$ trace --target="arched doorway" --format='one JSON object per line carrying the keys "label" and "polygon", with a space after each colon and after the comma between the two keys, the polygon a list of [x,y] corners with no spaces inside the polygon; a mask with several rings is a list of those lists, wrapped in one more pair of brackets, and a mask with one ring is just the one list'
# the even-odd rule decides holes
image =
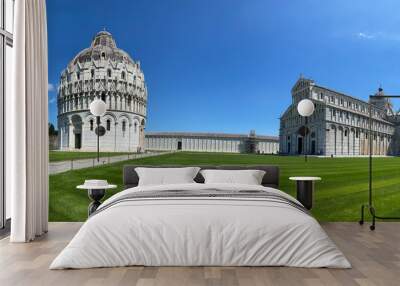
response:
{"label": "arched doorway", "polygon": [[298,154],[302,154],[303,152],[303,137],[299,136],[297,142],[297,152]]}
{"label": "arched doorway", "polygon": [[311,136],[311,152],[309,152],[313,155],[317,154],[316,153],[316,133],[314,132],[312,132],[310,138]]}
{"label": "arched doorway", "polygon": [[74,142],[72,147],[75,149],[81,149],[82,147],[82,118],[78,115],[73,115],[71,119],[71,120],[73,127],[73,138]]}

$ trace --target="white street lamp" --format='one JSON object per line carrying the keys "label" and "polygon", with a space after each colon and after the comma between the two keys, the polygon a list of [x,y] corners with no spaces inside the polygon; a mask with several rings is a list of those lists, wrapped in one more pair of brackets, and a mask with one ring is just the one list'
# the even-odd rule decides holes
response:
{"label": "white street lamp", "polygon": [[103,100],[97,99],[96,99],[90,103],[90,111],[94,116],[99,117],[103,116],[105,114],[106,110],[106,104]]}
{"label": "white street lamp", "polygon": [[106,103],[102,100],[98,99],[94,99],[96,100],[92,101],[89,108],[90,108],[90,112],[96,117],[97,129],[96,127],[97,133],[97,160],[99,163],[99,148],[100,126],[100,117],[104,115],[106,112],[107,108],[106,107]]}
{"label": "white street lamp", "polygon": [[304,117],[308,117],[312,115],[315,109],[314,103],[311,100],[307,99],[303,99],[298,103],[297,108],[299,114]]}
{"label": "white street lamp", "polygon": [[307,161],[307,149],[306,151],[307,146],[305,143],[308,130],[307,128],[308,118],[310,116],[314,113],[315,109],[314,103],[311,100],[307,99],[303,99],[298,103],[297,108],[298,113],[303,117],[305,117],[305,122],[304,135],[303,146],[305,157],[305,161]]}

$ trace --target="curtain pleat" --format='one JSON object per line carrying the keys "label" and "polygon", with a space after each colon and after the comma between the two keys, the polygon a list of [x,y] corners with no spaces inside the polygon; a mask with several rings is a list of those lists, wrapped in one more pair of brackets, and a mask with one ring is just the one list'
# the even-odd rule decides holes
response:
{"label": "curtain pleat", "polygon": [[[44,0],[21,0],[15,2],[15,27],[14,54],[15,58],[14,81],[14,95],[11,101],[11,116],[10,125],[12,126],[7,133],[11,138],[10,142],[14,145],[11,149],[10,154],[6,159],[6,163],[11,169],[10,183],[11,191],[11,231],[10,242],[25,242],[30,241],[46,232],[48,228],[48,121],[48,78],[46,5]],[[9,150],[6,146],[7,153]]]}

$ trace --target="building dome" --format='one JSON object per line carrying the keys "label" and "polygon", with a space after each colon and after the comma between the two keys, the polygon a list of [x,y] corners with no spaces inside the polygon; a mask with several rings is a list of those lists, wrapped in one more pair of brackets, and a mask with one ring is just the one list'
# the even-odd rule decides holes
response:
{"label": "building dome", "polygon": [[58,122],[60,133],[60,149],[69,149],[95,150],[95,132],[94,119],[89,110],[90,103],[95,99],[102,99],[107,104],[107,113],[102,119],[102,124],[106,129],[106,134],[101,138],[108,142],[103,145],[102,150],[113,151],[131,151],[140,150],[144,145],[144,128],[146,120],[147,92],[144,76],[138,61],[134,61],[128,53],[118,48],[114,39],[108,31],[101,31],[94,36],[90,46],[77,54],[69,63],[61,74],[58,95]]}
{"label": "building dome", "polygon": [[89,62],[93,60],[99,60],[103,56],[107,60],[114,62],[122,62],[132,64],[134,64],[134,62],[128,53],[127,53],[121,49],[117,48],[115,41],[110,33],[106,31],[100,31],[93,39],[90,47],[79,52],[73,60],[69,64],[69,66],[77,64],[78,62],[81,63]]}

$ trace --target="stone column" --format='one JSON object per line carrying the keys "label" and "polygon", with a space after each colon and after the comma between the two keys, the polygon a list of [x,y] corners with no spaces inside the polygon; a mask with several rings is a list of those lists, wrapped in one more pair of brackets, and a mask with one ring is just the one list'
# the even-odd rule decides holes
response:
{"label": "stone column", "polygon": [[131,152],[131,140],[132,124],[130,123],[127,125],[129,126],[128,129],[128,150],[126,151]]}
{"label": "stone column", "polygon": [[66,112],[68,112],[69,104],[68,97],[67,95],[64,99],[65,111]]}
{"label": "stone column", "polygon": [[384,138],[385,148],[384,149],[385,155],[388,155],[388,142],[386,134]]}
{"label": "stone column", "polygon": [[63,138],[64,134],[65,130],[64,132],[64,128],[61,124],[59,127],[59,134],[60,134],[58,138],[59,142],[59,150],[62,150],[63,148]]}
{"label": "stone column", "polygon": [[116,93],[115,98],[115,109],[119,109],[119,100],[120,102],[119,98],[119,95],[120,94]]}
{"label": "stone column", "polygon": [[84,121],[82,118],[81,127],[81,150],[86,148],[85,144],[84,146],[85,143],[86,131],[84,127],[85,122]]}
{"label": "stone column", "polygon": [[140,133],[139,144],[141,151],[144,151],[144,128],[141,124],[140,127]]}
{"label": "stone column", "polygon": [[68,145],[68,149],[70,150],[74,149],[75,145],[74,147],[74,141],[73,126],[72,122],[69,121],[68,126],[68,138],[69,140]]}

